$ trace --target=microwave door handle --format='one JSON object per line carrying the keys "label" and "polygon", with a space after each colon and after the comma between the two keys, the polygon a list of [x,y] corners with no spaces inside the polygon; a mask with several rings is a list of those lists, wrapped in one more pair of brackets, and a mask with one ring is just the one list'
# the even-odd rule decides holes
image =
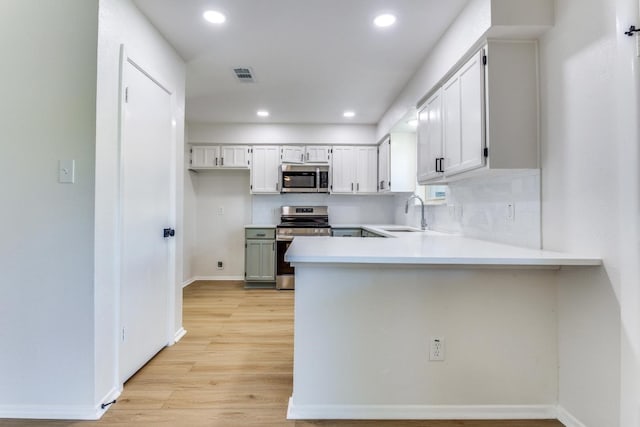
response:
{"label": "microwave door handle", "polygon": [[316,168],[316,173],[315,177],[316,185],[316,192],[320,192],[320,172],[319,168]]}

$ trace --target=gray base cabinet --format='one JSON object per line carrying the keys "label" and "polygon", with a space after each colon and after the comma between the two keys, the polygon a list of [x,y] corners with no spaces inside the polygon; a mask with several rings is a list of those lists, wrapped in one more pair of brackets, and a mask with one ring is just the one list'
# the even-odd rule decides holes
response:
{"label": "gray base cabinet", "polygon": [[275,282],[275,229],[245,229],[245,282]]}

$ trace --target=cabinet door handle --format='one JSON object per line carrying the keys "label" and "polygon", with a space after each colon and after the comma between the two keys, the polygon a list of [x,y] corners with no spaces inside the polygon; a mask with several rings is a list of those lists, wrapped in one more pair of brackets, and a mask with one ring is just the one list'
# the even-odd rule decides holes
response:
{"label": "cabinet door handle", "polygon": [[352,193],[354,189],[354,185],[352,182],[351,184],[351,189]]}
{"label": "cabinet door handle", "polygon": [[276,191],[279,191],[279,183],[276,183],[275,185]]}
{"label": "cabinet door handle", "polygon": [[357,183],[356,187],[356,191],[359,191],[359,183]]}
{"label": "cabinet door handle", "polygon": [[304,154],[301,154],[301,162],[304,162]]}
{"label": "cabinet door handle", "polygon": [[306,160],[309,161],[309,154],[307,151],[306,156]]}
{"label": "cabinet door handle", "polygon": [[224,166],[224,157],[221,157],[221,166]]}
{"label": "cabinet door handle", "polygon": [[383,190],[384,188],[384,180],[380,181],[380,190]]}
{"label": "cabinet door handle", "polygon": [[218,166],[218,159],[216,156],[215,161],[215,166]]}

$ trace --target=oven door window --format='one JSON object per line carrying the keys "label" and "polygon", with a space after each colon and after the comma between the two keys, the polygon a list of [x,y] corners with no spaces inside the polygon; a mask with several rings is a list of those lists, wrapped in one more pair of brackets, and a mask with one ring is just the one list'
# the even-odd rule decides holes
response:
{"label": "oven door window", "polygon": [[316,173],[310,171],[308,172],[283,172],[283,188],[316,188]]}
{"label": "oven door window", "polygon": [[277,250],[276,254],[277,258],[277,275],[290,275],[294,274],[294,269],[289,262],[284,261],[284,255],[286,251],[289,247],[292,241],[277,241]]}

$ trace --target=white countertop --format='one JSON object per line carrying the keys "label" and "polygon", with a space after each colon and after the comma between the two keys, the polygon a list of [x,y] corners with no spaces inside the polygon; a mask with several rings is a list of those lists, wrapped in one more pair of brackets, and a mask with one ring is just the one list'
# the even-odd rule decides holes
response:
{"label": "white countertop", "polygon": [[334,228],[363,228],[389,237],[383,238],[370,237],[366,238],[350,237],[296,237],[285,255],[285,259],[293,264],[300,263],[335,263],[443,265],[524,266],[596,266],[601,264],[602,260],[593,256],[532,249],[467,238],[460,236],[429,231],[405,232],[392,232],[393,229],[406,229],[411,227],[392,225],[387,226],[373,225],[338,225]]}

